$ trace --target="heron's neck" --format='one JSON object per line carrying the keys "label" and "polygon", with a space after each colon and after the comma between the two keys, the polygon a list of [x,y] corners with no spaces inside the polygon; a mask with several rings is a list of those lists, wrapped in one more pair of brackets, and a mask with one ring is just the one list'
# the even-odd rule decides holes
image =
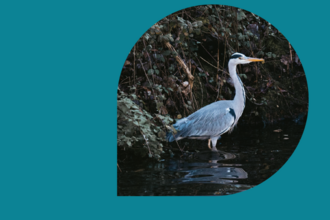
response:
{"label": "heron's neck", "polygon": [[235,106],[238,108],[236,110],[238,114],[239,112],[239,118],[242,113],[245,107],[245,103],[246,99],[245,92],[243,85],[243,84],[236,71],[237,65],[229,65],[229,72],[233,82],[235,89],[235,96],[233,101]]}

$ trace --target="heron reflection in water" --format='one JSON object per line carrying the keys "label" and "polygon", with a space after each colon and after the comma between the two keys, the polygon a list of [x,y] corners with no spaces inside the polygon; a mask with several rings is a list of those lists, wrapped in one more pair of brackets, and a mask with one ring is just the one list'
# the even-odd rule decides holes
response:
{"label": "heron reflection in water", "polygon": [[[253,62],[264,62],[264,59],[247,57],[243,54],[239,53],[234,53],[230,58],[228,65],[229,73],[235,88],[235,96],[233,100],[223,100],[215,102],[200,109],[187,117],[177,121],[173,126],[177,132],[169,131],[167,134],[167,140],[171,142],[185,138],[205,140],[208,139],[208,147],[213,151],[217,151],[216,145],[218,139],[220,139],[223,134],[227,132],[231,132],[241,116],[245,107],[245,103],[246,99],[245,92],[242,82],[236,71],[237,64],[247,64]],[[210,142],[212,142],[212,147],[211,149]]]}

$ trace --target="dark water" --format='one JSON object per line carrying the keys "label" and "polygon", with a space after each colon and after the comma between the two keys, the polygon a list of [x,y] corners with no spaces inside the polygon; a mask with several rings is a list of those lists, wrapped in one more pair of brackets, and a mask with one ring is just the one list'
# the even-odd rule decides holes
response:
{"label": "dark water", "polygon": [[183,195],[229,195],[249,189],[263,182],[275,173],[282,167],[292,154],[297,146],[304,130],[304,126],[293,122],[285,122],[274,125],[268,125],[265,127],[240,126],[234,130],[233,134],[225,134],[218,142],[217,146],[218,152],[211,152],[207,146],[207,141],[195,140],[182,140],[178,142],[181,148],[185,152],[180,152],[176,143],[172,143],[164,147],[163,161],[158,162],[148,158],[139,158],[133,155],[122,154],[119,152],[118,157],[118,161],[121,171],[118,169],[118,196],[152,196]]}

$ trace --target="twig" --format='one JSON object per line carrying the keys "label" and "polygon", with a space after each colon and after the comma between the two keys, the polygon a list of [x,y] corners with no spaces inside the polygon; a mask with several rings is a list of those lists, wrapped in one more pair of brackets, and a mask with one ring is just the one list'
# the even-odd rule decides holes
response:
{"label": "twig", "polygon": [[[186,104],[183,97],[181,88],[179,88],[179,92],[181,96],[182,100],[182,101],[184,105],[185,111],[186,109],[189,114],[189,110],[185,107],[187,106],[185,106]],[[184,115],[185,117],[187,116],[185,115]],[[189,86],[189,85],[188,84],[188,86]],[[185,112],[184,111],[184,113],[185,113]]]}
{"label": "twig", "polygon": [[172,128],[168,127],[170,126],[165,126],[171,133],[174,138],[175,142],[176,142],[178,147],[181,152],[183,152],[183,151],[180,147],[175,137],[175,133],[174,135]]}
{"label": "twig", "polygon": [[[236,10],[238,10],[236,8],[232,8],[236,16],[234,17],[236,17],[235,28],[236,33],[238,33],[238,14]],[[238,41],[239,40],[236,40],[236,50],[237,52],[239,48]]]}
{"label": "twig", "polygon": [[[247,99],[252,103],[256,105],[265,105],[262,103],[258,103],[251,101],[252,97],[250,100],[250,98]],[[242,83],[245,88],[249,93],[251,96],[253,95],[250,93],[250,92],[243,83],[242,81]]]}
{"label": "twig", "polygon": [[203,90],[202,85],[200,79],[200,77],[198,77],[199,82],[201,89],[202,96],[201,103],[201,108],[203,105]]}
{"label": "twig", "polygon": [[200,16],[201,18],[205,12],[205,11],[209,9],[208,6],[205,6],[206,8]]}
{"label": "twig", "polygon": [[290,51],[290,55],[291,61],[292,63],[292,50],[291,45],[288,41]]}
{"label": "twig", "polygon": [[[254,53],[252,49],[251,41],[248,35],[247,34],[248,37],[250,49],[253,57],[255,57]],[[257,65],[258,64],[254,63],[254,68],[255,66],[256,73],[258,73],[257,70]],[[256,80],[258,83],[258,76],[257,78],[258,74],[256,74]],[[262,79],[262,76],[260,73],[261,77]]]}
{"label": "twig", "polygon": [[[183,152],[183,151],[180,147],[176,139],[175,138],[175,143],[176,141],[177,145],[181,152]],[[173,136],[173,133],[172,134]],[[174,137],[175,137],[175,136],[174,135]]]}
{"label": "twig", "polygon": [[[203,48],[210,56],[215,62],[217,62],[214,58],[209,52],[203,45],[202,43],[200,44]],[[198,40],[190,39],[196,41]]]}
{"label": "twig", "polygon": [[157,103],[156,97],[157,99],[158,97],[154,91],[153,88],[154,83],[152,86],[151,83],[148,77],[143,65],[141,59],[139,59],[141,65],[143,70],[144,70],[144,74],[145,72],[146,78],[147,78],[150,85],[152,92],[153,90],[154,98],[155,102]]}
{"label": "twig", "polygon": [[[152,69],[153,68],[150,56],[147,50],[147,48],[146,50],[146,52],[148,56],[150,65],[150,69]],[[145,47],[146,49],[147,47],[146,48],[146,44],[144,39],[143,37],[143,42]],[[154,75],[152,75],[153,83],[154,84],[155,84],[154,79]]]}
{"label": "twig", "polygon": [[147,50],[147,48],[144,38],[143,37],[143,42],[146,49],[146,50],[145,50],[148,56],[150,65],[150,68],[152,68],[152,64],[150,56]]}
{"label": "twig", "polygon": [[189,69],[182,59],[180,58],[178,53],[176,51],[174,47],[168,42],[165,42],[165,44],[168,48],[168,49],[177,53],[177,56],[175,56],[175,58],[180,65],[183,69],[186,74],[188,75],[188,79],[191,89],[193,88],[194,77],[191,73]]}
{"label": "twig", "polygon": [[[208,64],[216,69],[218,69],[218,68],[214,66],[200,56],[200,57],[204,62],[208,63]],[[220,70],[229,75],[228,71],[227,73],[223,68],[222,70],[219,66],[219,70]]]}
{"label": "twig", "polygon": [[[182,44],[179,44],[184,58],[187,64],[188,62],[188,61],[186,57],[183,49],[181,45]],[[191,85],[190,100],[192,102],[193,102],[192,98],[192,94],[193,90],[192,89],[192,85]],[[189,69],[188,67],[190,74],[191,72],[191,62],[189,59]],[[188,78],[188,79],[190,83],[189,75]]]}
{"label": "twig", "polygon": [[140,128],[139,126],[139,128],[141,133],[143,137],[146,142],[147,148],[148,146],[149,154],[153,155],[151,153],[151,152],[148,142],[148,140],[146,139],[144,134]]}
{"label": "twig", "polygon": [[[193,89],[191,88],[190,96],[191,102],[194,106],[193,99]],[[194,76],[195,70],[196,68],[195,67],[193,74]],[[196,110],[196,109],[193,105],[194,108],[192,109]],[[190,64],[191,65],[191,61]],[[191,70],[191,66],[190,67]]]}
{"label": "twig", "polygon": [[[224,52],[223,63],[222,68],[223,66],[222,76],[224,79],[224,67],[225,63],[226,51],[226,45],[225,43]],[[221,90],[219,90],[219,96],[221,96]]]}
{"label": "twig", "polygon": [[220,66],[219,61],[219,38],[218,41],[218,46],[217,61],[217,69],[216,80],[216,84],[218,84],[218,93],[215,101],[217,101],[219,96],[220,88],[219,75],[218,77],[219,69],[219,64]]}
{"label": "twig", "polygon": [[[290,51],[290,55],[292,66],[291,64],[292,67],[291,67],[293,71],[293,66],[292,52],[292,48],[290,43],[288,41]],[[292,79],[292,74],[290,74],[291,86],[292,84],[292,89],[294,92],[294,89]]]}
{"label": "twig", "polygon": [[[183,49],[180,43],[179,45],[181,49],[182,54],[186,62],[188,62],[188,60],[187,60]],[[191,72],[191,67],[190,70]]]}
{"label": "twig", "polygon": [[283,98],[285,101],[287,105],[289,111],[292,117],[293,117],[293,115],[290,110],[290,108],[281,90],[281,88],[280,90],[278,86],[277,88],[281,93],[283,97]]}
{"label": "twig", "polygon": [[133,53],[134,57],[134,61],[133,66],[134,64],[134,70],[133,75],[134,73],[133,77],[133,81],[135,86],[135,76],[136,72],[135,65],[135,58],[136,48],[134,44],[134,52]]}
{"label": "twig", "polygon": [[119,83],[120,85],[123,84],[129,83],[129,81],[124,83],[125,80],[129,79],[129,77],[127,77],[124,79]]}
{"label": "twig", "polygon": [[195,97],[195,95],[193,95],[193,99],[195,100],[196,108],[199,109],[199,107],[197,101]]}
{"label": "twig", "polygon": [[122,171],[120,168],[118,163],[117,162],[117,166],[120,171],[121,173]]}

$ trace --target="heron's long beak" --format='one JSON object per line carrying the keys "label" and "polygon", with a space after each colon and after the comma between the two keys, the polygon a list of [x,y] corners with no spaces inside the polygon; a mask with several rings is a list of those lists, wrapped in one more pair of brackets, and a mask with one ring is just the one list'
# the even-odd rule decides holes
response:
{"label": "heron's long beak", "polygon": [[260,62],[264,63],[265,62],[264,59],[254,58],[249,57],[245,60],[252,62]]}

